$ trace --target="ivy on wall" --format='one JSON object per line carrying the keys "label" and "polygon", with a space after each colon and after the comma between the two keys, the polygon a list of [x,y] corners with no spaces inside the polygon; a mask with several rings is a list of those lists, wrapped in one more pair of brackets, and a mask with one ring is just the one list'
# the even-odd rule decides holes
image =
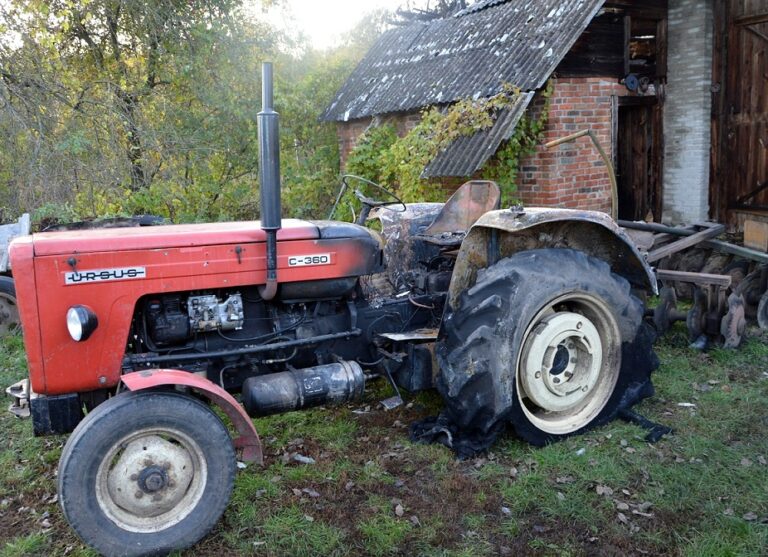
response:
{"label": "ivy on wall", "polygon": [[[421,121],[403,137],[398,138],[393,125],[383,124],[369,128],[359,139],[347,162],[347,172],[379,182],[396,190],[399,196],[406,202],[429,201],[445,201],[445,193],[438,180],[421,178],[424,169],[437,154],[461,137],[468,137],[493,126],[500,111],[513,104],[520,94],[520,89],[506,85],[499,94],[485,99],[464,99],[443,110],[436,107],[428,107],[422,113]],[[536,116],[523,116],[511,138],[506,141],[475,177],[496,181],[502,190],[503,202],[509,204],[515,199],[517,176],[521,159],[535,151],[535,147],[541,141],[548,118],[552,87],[550,83],[541,94],[545,103]]]}

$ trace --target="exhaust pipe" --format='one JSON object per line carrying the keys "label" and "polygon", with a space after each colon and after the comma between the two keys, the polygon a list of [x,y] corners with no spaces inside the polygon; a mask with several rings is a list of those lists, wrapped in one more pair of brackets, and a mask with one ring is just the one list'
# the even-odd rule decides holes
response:
{"label": "exhaust pipe", "polygon": [[263,300],[273,300],[277,291],[277,233],[281,226],[280,169],[279,152],[279,114],[273,110],[273,72],[272,63],[266,61],[262,66],[262,108],[257,117],[259,144],[259,164],[261,227],[266,233],[267,265],[267,284],[259,287],[259,293]]}

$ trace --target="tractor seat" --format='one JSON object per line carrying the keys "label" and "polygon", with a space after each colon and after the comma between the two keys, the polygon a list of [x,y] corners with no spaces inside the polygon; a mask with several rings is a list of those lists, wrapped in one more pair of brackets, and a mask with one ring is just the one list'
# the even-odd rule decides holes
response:
{"label": "tractor seat", "polygon": [[469,229],[481,216],[490,211],[499,209],[501,197],[498,185],[492,181],[476,181],[465,182],[447,201],[430,226],[418,237],[426,242],[442,246],[456,246],[460,245]]}

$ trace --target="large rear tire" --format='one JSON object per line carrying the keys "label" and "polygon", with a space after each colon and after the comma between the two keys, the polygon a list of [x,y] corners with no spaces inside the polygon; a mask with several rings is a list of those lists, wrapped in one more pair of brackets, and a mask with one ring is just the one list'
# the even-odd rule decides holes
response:
{"label": "large rear tire", "polygon": [[100,405],[80,423],[67,442],[59,463],[59,500],[67,521],[87,545],[108,556],[160,555],[193,545],[208,533],[220,518],[230,499],[235,472],[234,450],[226,427],[212,411],[196,399],[176,392],[125,392]]}
{"label": "large rear tire", "polygon": [[0,276],[0,337],[5,336],[14,332],[20,327],[20,319],[17,304],[15,288],[13,278],[6,276]]}
{"label": "large rear tire", "polygon": [[444,324],[444,334],[437,351],[441,371],[437,386],[446,401],[447,413],[460,430],[473,437],[496,436],[501,422],[509,422],[520,437],[535,445],[542,445],[585,430],[613,419],[620,410],[651,394],[650,374],[659,364],[652,350],[653,334],[643,322],[643,304],[631,294],[629,282],[612,272],[606,263],[571,249],[541,249],[519,253],[479,272],[475,285],[461,294],[457,308],[449,308]]}

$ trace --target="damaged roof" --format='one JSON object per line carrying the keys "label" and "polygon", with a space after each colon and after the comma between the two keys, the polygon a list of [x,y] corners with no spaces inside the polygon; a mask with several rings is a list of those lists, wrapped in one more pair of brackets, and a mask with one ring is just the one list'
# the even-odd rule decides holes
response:
{"label": "damaged roof", "polygon": [[489,97],[500,92],[504,84],[512,84],[524,91],[534,91],[542,87],[556,67],[601,8],[605,0],[483,0],[451,17],[427,22],[418,22],[388,31],[379,38],[339,91],[322,116],[326,121],[345,121],[394,112],[408,112],[430,105],[447,104],[466,98]]}
{"label": "damaged roof", "polygon": [[439,153],[427,166],[422,174],[422,178],[451,177],[470,176],[482,168],[483,164],[496,153],[502,142],[510,138],[514,132],[516,126],[534,95],[533,91],[519,94],[510,106],[504,108],[497,113],[494,125],[471,136],[460,137]]}

